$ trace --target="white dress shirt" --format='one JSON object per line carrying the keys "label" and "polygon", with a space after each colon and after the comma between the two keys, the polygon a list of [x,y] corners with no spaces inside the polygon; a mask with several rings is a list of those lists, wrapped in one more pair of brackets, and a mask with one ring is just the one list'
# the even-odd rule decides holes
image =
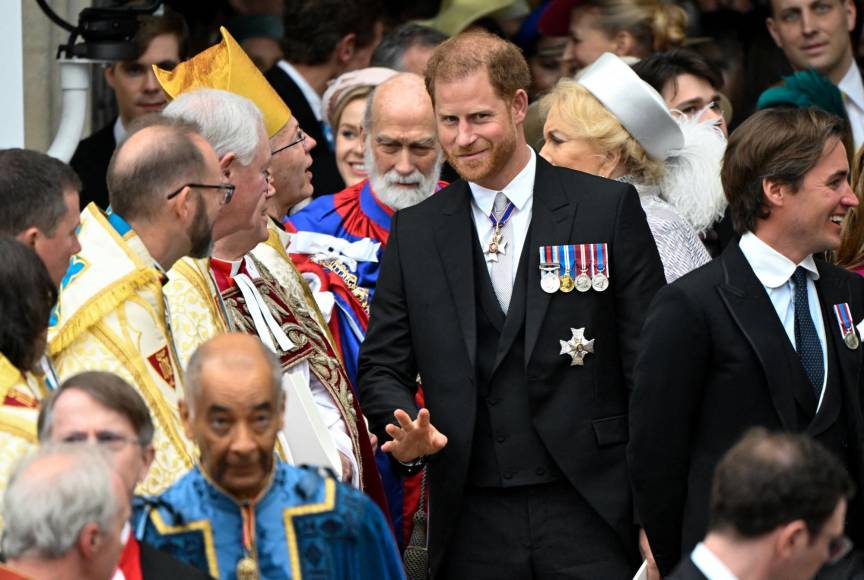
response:
{"label": "white dress shirt", "polygon": [[838,86],[844,96],[844,104],[849,120],[853,136],[854,145],[857,150],[864,142],[864,85],[859,68],[853,59],[850,67]]}
{"label": "white dress shirt", "polygon": [[694,549],[690,556],[691,560],[698,569],[710,580],[739,580],[720,559],[704,545],[701,541]]}
{"label": "white dress shirt", "polygon": [[277,66],[285,72],[291,78],[301,91],[306,99],[319,122],[322,120],[322,97],[317,92],[296,69],[291,64],[284,60],[279,60]]}
{"label": "white dress shirt", "polygon": [[128,135],[128,133],[120,117],[118,116],[114,124],[113,129],[113,134],[115,141],[115,148],[119,146],[125,140]]}
{"label": "white dress shirt", "polygon": [[809,309],[822,348],[823,366],[823,383],[817,406],[817,411],[823,400],[828,373],[825,327],[819,300],[814,281],[820,278],[813,256],[808,256],[799,264],[794,263],[767,244],[750,231],[741,236],[739,247],[765,289],[793,347],[796,347],[794,328],[795,313],[794,304],[794,284],[791,277],[799,265],[807,271],[807,285]]}
{"label": "white dress shirt", "polygon": [[[491,240],[495,228],[488,217],[492,211],[496,195],[500,191],[514,204],[515,208],[505,227],[511,228],[513,249],[512,274],[514,283],[531,218],[533,203],[533,194],[536,169],[536,154],[529,146],[530,158],[525,166],[510,183],[500,190],[489,189],[472,182],[468,183],[472,196],[472,212],[478,237],[482,248],[486,248]],[[491,271],[491,263],[487,261],[487,268]],[[511,251],[508,247],[506,251]]]}

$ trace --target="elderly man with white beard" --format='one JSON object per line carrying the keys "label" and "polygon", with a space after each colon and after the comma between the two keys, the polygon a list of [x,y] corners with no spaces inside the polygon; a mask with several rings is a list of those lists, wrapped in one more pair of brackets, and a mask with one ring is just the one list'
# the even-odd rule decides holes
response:
{"label": "elderly man with white beard", "polygon": [[[392,215],[397,211],[421,202],[446,184],[438,181],[443,160],[441,149],[437,141],[433,106],[421,77],[410,72],[395,76],[381,84],[369,95],[364,122],[366,166],[369,178],[336,194],[319,197],[285,221],[286,229],[294,233],[289,250],[295,263],[315,289],[328,286],[328,281],[347,286],[363,306],[366,314],[377,279],[381,256],[387,243]],[[320,281],[309,275],[317,271]]]}

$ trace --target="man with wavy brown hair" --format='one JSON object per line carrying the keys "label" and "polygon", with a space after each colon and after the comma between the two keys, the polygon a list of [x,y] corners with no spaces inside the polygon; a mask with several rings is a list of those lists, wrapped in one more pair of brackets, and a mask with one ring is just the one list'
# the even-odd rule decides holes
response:
{"label": "man with wavy brown hair", "polygon": [[[625,460],[628,390],[642,315],[653,293],[663,284],[662,266],[633,186],[551,166],[526,145],[523,127],[530,79],[527,64],[516,46],[489,34],[463,34],[439,45],[426,67],[426,84],[434,104],[438,138],[450,164],[463,178],[418,204],[394,215],[360,359],[359,383],[365,412],[395,464],[410,473],[428,461],[430,570],[434,578],[515,579],[564,577],[627,578],[637,569],[637,546]],[[419,372],[427,406],[419,411],[414,402]],[[591,251],[603,266],[588,273]],[[571,275],[579,277],[581,291],[573,292]],[[573,251],[585,269],[574,270]]]}

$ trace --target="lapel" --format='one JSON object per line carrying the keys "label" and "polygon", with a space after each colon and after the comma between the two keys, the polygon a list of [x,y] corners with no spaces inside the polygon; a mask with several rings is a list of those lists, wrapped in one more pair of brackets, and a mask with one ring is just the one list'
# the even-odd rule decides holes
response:
{"label": "lapel", "polygon": [[[828,368],[828,379],[825,389],[843,389],[837,393],[831,393],[831,401],[841,401],[848,400],[847,393],[855,389],[858,384],[861,365],[861,347],[852,351],[844,345],[834,310],[834,305],[849,301],[853,319],[851,323],[855,324],[856,313],[851,302],[852,293],[847,280],[840,272],[820,260],[815,260],[821,277],[816,282],[825,327]],[[829,394],[826,390],[823,402],[823,406],[812,426],[812,434],[817,434],[830,426],[840,413],[839,407],[828,407]],[[836,360],[836,368],[830,368]]]}
{"label": "lapel", "polygon": [[718,285],[717,290],[732,318],[756,354],[767,380],[771,398],[785,431],[798,431],[794,396],[790,387],[796,379],[791,363],[798,363],[789,356],[789,346],[784,329],[768,296],[736,242],[729,245],[720,258],[724,274],[724,282]]}
{"label": "lapel", "polygon": [[527,368],[539,336],[540,330],[552,297],[540,288],[539,260],[538,247],[546,245],[570,243],[571,228],[578,204],[575,200],[575,195],[568,196],[555,169],[538,154],[533,196],[532,217],[526,241],[527,249],[525,295],[525,364]]}
{"label": "lapel", "polygon": [[471,213],[471,196],[467,182],[461,180],[452,185],[453,190],[445,193],[448,197],[442,210],[441,222],[435,234],[436,244],[449,285],[471,368],[475,368],[476,352],[476,301],[473,271],[473,249],[476,232]]}

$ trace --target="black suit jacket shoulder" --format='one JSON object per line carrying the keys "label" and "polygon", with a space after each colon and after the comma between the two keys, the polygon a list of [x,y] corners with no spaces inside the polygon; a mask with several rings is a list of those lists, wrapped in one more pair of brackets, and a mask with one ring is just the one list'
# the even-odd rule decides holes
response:
{"label": "black suit jacket shoulder", "polygon": [[[530,227],[525,241],[527,282],[522,304],[514,298],[510,308],[523,308],[517,324],[504,324],[496,367],[519,331],[524,330],[525,373],[538,435],[564,474],[621,537],[623,546],[635,546],[624,450],[627,437],[627,403],[638,346],[638,336],[650,298],[665,281],[662,266],[636,192],[631,186],[551,166],[538,156]],[[477,352],[476,298],[472,259],[479,247],[471,210],[471,192],[466,182],[459,180],[417,205],[395,214],[371,310],[368,332],[360,352],[359,381],[364,410],[379,437],[387,437],[383,427],[392,420],[394,409],[415,410],[416,376],[420,374],[433,424],[448,437],[448,445],[430,461],[430,496],[436,497],[430,522],[430,552],[434,570],[458,510],[469,466],[478,400],[475,369]],[[540,287],[538,247],[549,245],[604,243],[608,244],[611,287],[604,292],[546,294]],[[584,328],[588,339],[594,339],[595,350],[580,368],[571,366],[569,357],[561,354],[560,340],[570,340],[573,328]]]}
{"label": "black suit jacket shoulder", "polygon": [[155,548],[144,542],[139,542],[140,550],[140,560],[143,580],[181,579],[186,580],[208,580],[212,577],[205,572],[181,562],[172,556]]}
{"label": "black suit jacket shoulder", "polygon": [[313,174],[312,182],[315,197],[335,193],[344,189],[345,185],[337,169],[334,155],[330,150],[320,122],[300,89],[287,73],[277,65],[267,71],[265,76],[275,90],[290,109],[293,115],[297,120],[302,130],[316,141],[317,145],[311,152],[313,163],[311,170]]}
{"label": "black suit jacket shoulder", "polygon": [[116,145],[113,130],[116,118],[107,125],[80,142],[70,162],[70,166],[74,169],[81,179],[82,183],[82,190],[80,194],[80,205],[82,209],[91,202],[95,202],[99,207],[106,209],[109,204],[109,196],[106,181],[107,170]]}

